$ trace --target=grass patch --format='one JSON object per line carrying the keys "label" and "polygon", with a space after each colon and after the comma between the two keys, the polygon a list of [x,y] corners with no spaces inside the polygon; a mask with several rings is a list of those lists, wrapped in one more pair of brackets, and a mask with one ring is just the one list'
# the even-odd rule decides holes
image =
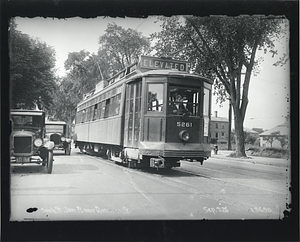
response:
{"label": "grass patch", "polygon": [[[277,158],[288,159],[289,157],[289,150],[287,149],[273,148],[261,147],[253,145],[245,144],[245,150],[247,155],[249,156],[268,157],[273,158]],[[228,150],[228,145],[226,144],[218,144],[218,150]],[[230,157],[236,157],[235,146],[235,144],[232,144],[232,149],[230,150],[233,152],[228,155]],[[211,144],[211,149],[213,150],[214,145]]]}
{"label": "grass patch", "polygon": [[270,148],[261,148],[259,149],[250,149],[246,152],[250,155],[255,156],[266,157],[275,158],[279,158],[288,159],[289,157],[289,151],[288,149]]}

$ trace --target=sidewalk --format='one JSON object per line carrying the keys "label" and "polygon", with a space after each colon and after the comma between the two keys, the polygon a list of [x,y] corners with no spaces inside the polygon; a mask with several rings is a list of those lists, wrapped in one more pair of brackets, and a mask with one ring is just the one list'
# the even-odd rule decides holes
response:
{"label": "sidewalk", "polygon": [[264,157],[252,156],[246,153],[247,155],[247,157],[243,158],[242,156],[241,158],[229,157],[230,154],[234,152],[234,151],[223,150],[219,150],[216,155],[212,149],[211,156],[211,158],[221,159],[232,160],[243,162],[249,162],[255,164],[269,165],[274,166],[287,167],[288,164],[289,166],[289,160],[285,159],[277,158],[272,158]]}

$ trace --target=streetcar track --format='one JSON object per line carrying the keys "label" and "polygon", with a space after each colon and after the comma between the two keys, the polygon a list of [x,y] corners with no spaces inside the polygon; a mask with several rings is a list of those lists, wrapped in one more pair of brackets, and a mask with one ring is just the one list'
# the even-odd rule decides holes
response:
{"label": "streetcar track", "polygon": [[[244,184],[243,184],[239,182],[230,181],[218,178],[212,176],[208,176],[204,174],[197,173],[189,171],[183,168],[173,168],[173,169],[169,171],[176,171],[180,173],[184,173],[190,175],[201,177],[218,181],[220,181],[226,184],[227,183],[231,183],[236,185],[250,187],[252,188],[261,190],[271,192],[278,194],[284,195],[287,193],[284,193],[264,188],[262,188],[255,186]],[[154,177],[152,176],[163,178],[172,179],[169,177],[165,175],[167,174],[161,174],[153,173],[145,170],[128,168],[124,166],[117,164],[113,161],[108,159],[104,161],[103,158],[99,157],[95,157],[97,161],[98,160],[108,163],[112,165],[119,166],[128,171],[129,171],[145,175],[149,177]],[[209,168],[203,168],[205,169],[214,171],[217,171]],[[232,172],[220,171],[218,172],[225,172],[230,174]],[[176,182],[180,182],[178,181],[173,181]],[[95,156],[91,156],[89,157],[93,157]],[[190,185],[192,184],[187,184]]]}
{"label": "streetcar track", "polygon": [[[261,173],[265,173],[271,175],[285,176],[283,172],[273,171],[262,170],[252,169],[248,167],[247,166],[247,171],[250,171],[254,173],[255,174],[259,171]],[[242,167],[238,167],[229,165],[227,167],[231,169],[241,170],[245,170],[246,169]],[[210,168],[204,167],[204,169],[212,170],[214,171],[218,171],[220,170],[215,170]],[[227,171],[223,171],[221,172],[232,173]],[[237,173],[232,172],[234,175],[235,174]]]}
{"label": "streetcar track", "polygon": [[180,172],[183,172],[188,173],[193,175],[203,177],[214,180],[221,181],[225,183],[232,183],[236,185],[241,185],[257,189],[271,192],[279,194],[285,195],[285,193],[280,192],[264,188],[262,188],[255,186],[244,184],[243,184],[239,182],[237,182],[225,180],[218,178],[214,177],[201,174],[199,174],[186,170],[182,168],[179,169],[184,170]]}
{"label": "streetcar track", "polygon": [[[229,204],[239,209],[242,209],[249,212],[249,208],[253,207],[253,204],[250,204],[243,201],[236,201],[232,202],[224,200],[224,198],[216,198],[214,193],[203,192],[199,192],[199,188],[196,186],[187,182],[187,181],[178,180],[170,177],[159,174],[148,174],[142,171],[139,171],[135,170],[135,172],[140,173],[147,176],[153,179],[153,177],[156,177],[165,178],[159,181],[169,185],[175,186],[182,189],[190,191],[194,195],[198,195],[204,197],[208,199],[212,199],[226,204]],[[228,181],[224,181],[220,179],[215,179],[212,177],[207,176],[191,172],[184,170],[185,171],[171,170],[176,172],[185,173],[191,175],[224,182],[225,184]],[[279,212],[277,211],[272,211],[271,214],[278,216],[279,216]],[[260,214],[256,215],[264,217],[264,215]],[[254,187],[252,188],[259,189],[261,188]],[[238,183],[234,184],[240,185],[242,185]],[[230,197],[230,194],[226,194],[229,195]],[[217,195],[220,196],[220,194]]]}

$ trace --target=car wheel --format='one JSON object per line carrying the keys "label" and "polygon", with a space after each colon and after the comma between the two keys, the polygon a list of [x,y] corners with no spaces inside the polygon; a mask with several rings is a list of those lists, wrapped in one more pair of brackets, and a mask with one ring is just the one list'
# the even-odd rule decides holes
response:
{"label": "car wheel", "polygon": [[53,163],[53,151],[51,150],[52,151],[48,151],[48,155],[46,159],[47,160],[46,167],[46,171],[49,175],[50,174],[52,173]]}

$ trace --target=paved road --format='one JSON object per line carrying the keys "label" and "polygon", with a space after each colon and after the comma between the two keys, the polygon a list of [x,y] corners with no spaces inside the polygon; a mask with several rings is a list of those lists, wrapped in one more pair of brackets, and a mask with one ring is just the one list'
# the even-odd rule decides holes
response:
{"label": "paved road", "polygon": [[183,220],[189,219],[193,220],[206,219],[256,219],[267,218],[276,219],[280,218],[285,205],[287,195],[285,168],[267,168],[254,167],[250,163],[245,165],[231,160],[227,161],[212,158],[202,166],[198,163],[182,162],[182,167],[170,170],[136,170],[118,165],[99,157],[84,155],[74,148],[70,157],[59,151],[55,151],[55,159],[52,174],[45,174],[42,167],[38,165],[28,166],[13,166],[11,170],[11,220],[15,221],[34,220],[126,220],[178,219]]}

